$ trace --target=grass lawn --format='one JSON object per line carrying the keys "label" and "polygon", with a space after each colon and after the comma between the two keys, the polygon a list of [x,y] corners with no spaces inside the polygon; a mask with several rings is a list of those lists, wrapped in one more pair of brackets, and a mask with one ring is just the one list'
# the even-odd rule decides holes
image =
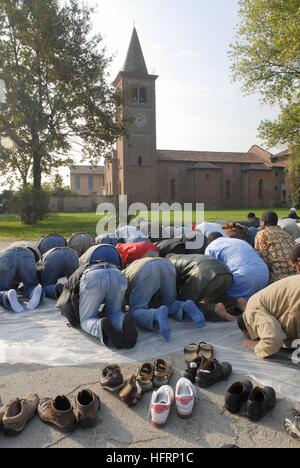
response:
{"label": "grass lawn", "polygon": [[[49,233],[57,233],[67,237],[76,232],[88,232],[95,235],[97,222],[99,221],[100,217],[93,213],[52,213],[47,216],[45,220],[36,225],[30,226],[22,225],[18,219],[14,216],[0,215],[0,240],[36,240]],[[205,221],[225,220],[232,221],[241,221],[245,220],[248,212],[252,210],[229,210],[205,211]],[[279,217],[286,217],[289,209],[281,208],[273,210],[278,213]],[[253,210],[259,216],[266,210],[263,209],[259,210]],[[155,212],[152,219],[157,219],[159,215]]]}

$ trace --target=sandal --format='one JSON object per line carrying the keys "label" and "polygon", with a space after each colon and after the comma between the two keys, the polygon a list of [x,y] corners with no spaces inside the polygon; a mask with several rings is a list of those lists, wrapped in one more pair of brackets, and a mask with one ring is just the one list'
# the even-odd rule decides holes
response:
{"label": "sandal", "polygon": [[125,382],[124,387],[121,391],[119,395],[119,396],[123,402],[127,404],[128,407],[133,407],[137,405],[140,401],[142,396],[142,390],[139,384],[136,379],[135,375],[131,375]]}
{"label": "sandal", "polygon": [[202,356],[207,359],[211,359],[214,355],[214,351],[213,346],[205,342],[201,342],[198,344],[192,343],[184,348],[184,352],[185,358],[187,364]]}
{"label": "sandal", "polygon": [[205,342],[201,342],[199,343],[198,356],[201,355],[205,357],[207,359],[212,359],[214,356],[214,350],[213,346]]}
{"label": "sandal", "polygon": [[186,362],[187,363],[189,363],[195,360],[198,356],[198,345],[194,343],[193,343],[191,344],[190,344],[184,348],[184,354]]}
{"label": "sandal", "polygon": [[153,388],[154,369],[152,364],[149,363],[145,363],[138,369],[137,374],[137,380],[143,392],[147,392],[152,390]]}
{"label": "sandal", "polygon": [[285,424],[284,422],[285,429],[288,434],[295,439],[300,440],[300,412],[299,414],[295,416],[294,421],[288,420],[290,419],[285,419]]}
{"label": "sandal", "polygon": [[154,364],[154,387],[158,388],[164,385],[168,385],[170,379],[173,373],[171,366],[161,359],[158,359]]}

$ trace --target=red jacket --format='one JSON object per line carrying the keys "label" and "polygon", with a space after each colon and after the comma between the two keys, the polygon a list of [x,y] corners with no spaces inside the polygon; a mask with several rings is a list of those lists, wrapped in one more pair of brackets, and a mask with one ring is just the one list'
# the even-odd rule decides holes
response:
{"label": "red jacket", "polygon": [[136,243],[117,244],[116,248],[121,256],[124,267],[125,267],[133,262],[142,258],[148,253],[152,251],[160,252],[159,248],[153,244],[149,242],[140,242]]}

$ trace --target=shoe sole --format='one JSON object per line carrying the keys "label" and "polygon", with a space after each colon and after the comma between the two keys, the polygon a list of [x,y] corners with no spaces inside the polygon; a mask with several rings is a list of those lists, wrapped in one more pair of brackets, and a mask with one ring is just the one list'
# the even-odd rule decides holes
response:
{"label": "shoe sole", "polygon": [[124,387],[124,384],[121,385],[117,387],[111,388],[112,387],[102,386],[101,384],[101,388],[103,388],[105,390],[111,392],[109,393],[114,393],[119,391],[120,390]]}
{"label": "shoe sole", "polygon": [[135,323],[133,319],[130,315],[126,314],[123,323],[122,333],[125,344],[125,349],[130,349],[134,348],[137,342],[138,332]]}
{"label": "shoe sole", "polygon": [[66,428],[63,428],[59,427],[52,422],[45,420],[41,418],[40,418],[42,422],[54,428],[60,432],[63,433],[71,433],[75,431],[78,427],[78,425],[76,422]]}
{"label": "shoe sole", "polygon": [[161,424],[153,422],[154,421],[151,421],[151,425],[156,428],[158,429],[162,429],[162,428],[166,427],[167,423],[167,420],[166,422]]}
{"label": "shoe sole", "polygon": [[23,429],[19,431],[11,429],[3,429],[3,432],[5,436],[10,437],[19,437],[17,436],[21,435],[25,428],[23,428]]}
{"label": "shoe sole", "polygon": [[113,327],[111,323],[108,319],[103,319],[101,323],[103,331],[108,338],[111,343],[112,343],[113,347],[119,350],[125,349],[126,348],[124,339],[121,333],[117,332]]}
{"label": "shoe sole", "polygon": [[190,419],[192,417],[193,413],[193,412],[187,415],[184,415],[180,413],[177,411],[177,416],[181,419]]}

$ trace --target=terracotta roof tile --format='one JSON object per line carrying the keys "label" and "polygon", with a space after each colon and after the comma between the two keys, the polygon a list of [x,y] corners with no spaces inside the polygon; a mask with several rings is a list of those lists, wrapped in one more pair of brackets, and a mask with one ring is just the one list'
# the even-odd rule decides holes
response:
{"label": "terracotta roof tile", "polygon": [[[192,162],[225,163],[248,164],[267,164],[266,159],[257,155],[250,153],[211,152],[204,152],[182,151],[177,151],[160,150],[158,153],[158,161],[177,161]],[[268,165],[272,166],[271,160]]]}
{"label": "terracotta roof tile", "polygon": [[71,175],[100,175],[104,174],[105,169],[104,166],[95,166],[97,167],[79,165],[78,166],[74,166],[70,171]]}

